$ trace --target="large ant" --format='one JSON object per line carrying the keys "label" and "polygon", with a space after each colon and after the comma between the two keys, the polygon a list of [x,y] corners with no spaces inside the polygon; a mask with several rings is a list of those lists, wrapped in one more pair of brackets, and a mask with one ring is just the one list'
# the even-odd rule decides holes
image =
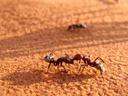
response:
{"label": "large ant", "polygon": [[[80,70],[79,68],[79,73],[80,71],[82,66],[91,65],[89,66],[94,67],[100,71],[101,74],[101,76],[104,71],[105,73],[105,69],[103,64],[98,60],[96,59],[100,59],[104,64],[106,62],[102,61],[104,60],[99,57],[97,57],[92,63],[90,59],[91,58],[86,58],[85,61],[86,63],[81,65]],[[80,72],[84,72],[83,71],[85,67],[84,67],[82,71]]]}
{"label": "large ant", "polygon": [[[58,72],[59,70],[59,63],[60,65],[60,66],[64,68],[64,69],[66,73],[66,70],[64,66],[61,64],[64,62],[69,64],[73,64],[73,62],[71,58],[70,59],[69,55],[65,54],[66,56],[65,57],[61,57],[56,60],[55,59],[53,55],[46,55],[44,58],[45,61],[48,62],[49,62],[48,68],[47,72],[48,72],[52,62],[54,65],[54,66],[58,66]],[[48,58],[48,59],[47,60],[47,58]]]}
{"label": "large ant", "polygon": [[75,24],[69,25],[68,30],[80,28],[86,28],[87,26],[86,25],[81,23],[82,24],[77,25],[79,24]]}
{"label": "large ant", "polygon": [[88,66],[88,65],[92,67],[94,67],[100,71],[101,74],[101,76],[104,71],[105,73],[105,69],[102,63],[99,61],[97,60],[99,59],[104,63],[106,63],[102,60],[104,59],[102,59],[99,57],[98,57],[92,62],[91,63],[90,56],[86,57],[88,56],[84,56],[80,54],[76,54],[72,60],[69,55],[65,54],[66,56],[65,57],[61,57],[56,60],[55,61],[55,56],[51,54],[50,55],[46,55],[43,59],[47,62],[49,62],[47,73],[50,67],[52,62],[54,65],[54,66],[58,66],[58,72],[59,70],[59,65],[64,68],[64,69],[66,73],[66,70],[64,66],[61,64],[64,62],[69,64],[73,64],[74,59],[75,60],[79,60],[79,64],[81,59],[84,61],[84,64],[81,64],[79,71],[80,73],[80,70],[82,72],[83,72],[83,71],[85,67],[82,69],[82,71],[81,70],[82,67],[83,66]]}

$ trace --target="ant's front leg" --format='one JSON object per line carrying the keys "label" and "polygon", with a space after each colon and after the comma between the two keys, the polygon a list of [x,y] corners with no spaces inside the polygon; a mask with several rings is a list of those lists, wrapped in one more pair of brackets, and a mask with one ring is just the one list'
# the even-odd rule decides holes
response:
{"label": "ant's front leg", "polygon": [[79,71],[78,70],[78,74],[79,74],[81,70],[82,66],[81,64]]}
{"label": "ant's front leg", "polygon": [[[83,63],[80,67],[79,72],[78,70],[78,74],[83,72],[85,68],[86,65],[85,64],[83,65]],[[83,70],[82,67],[83,66],[84,66]],[[81,71],[81,69],[82,69],[82,70]]]}
{"label": "ant's front leg", "polygon": [[94,62],[98,59],[99,59],[104,63],[105,63],[103,59],[101,57],[97,57],[94,61]]}
{"label": "ant's front leg", "polygon": [[59,71],[59,65],[58,63],[57,67],[58,73]]}
{"label": "ant's front leg", "polygon": [[70,25],[67,30],[69,30],[73,27],[71,25]]}
{"label": "ant's front leg", "polygon": [[81,69],[83,65],[84,67],[81,72],[81,74],[84,70],[86,65],[87,67],[88,65],[87,61],[85,61],[85,64],[82,64],[79,70],[79,73]]}
{"label": "ant's front leg", "polygon": [[88,67],[88,63],[87,60],[84,60],[85,65],[83,65]]}
{"label": "ant's front leg", "polygon": [[51,62],[49,62],[47,73],[48,73],[49,69],[51,65]]}

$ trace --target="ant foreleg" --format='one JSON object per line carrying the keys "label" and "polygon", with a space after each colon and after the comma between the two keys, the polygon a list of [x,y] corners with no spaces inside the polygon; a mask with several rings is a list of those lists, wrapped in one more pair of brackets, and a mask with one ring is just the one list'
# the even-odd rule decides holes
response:
{"label": "ant foreleg", "polygon": [[69,26],[67,30],[70,30],[72,27],[73,26]]}
{"label": "ant foreleg", "polygon": [[58,73],[59,71],[59,63],[57,67]]}
{"label": "ant foreleg", "polygon": [[47,74],[51,65],[51,61],[48,66],[48,67]]}
{"label": "ant foreleg", "polygon": [[79,71],[78,70],[78,74],[79,74],[81,70],[82,66],[81,64]]}
{"label": "ant foreleg", "polygon": [[81,72],[82,73],[84,71],[85,67],[85,65]]}
{"label": "ant foreleg", "polygon": [[94,61],[94,62],[98,59],[99,59],[104,63],[105,63],[103,59],[99,57],[97,57]]}

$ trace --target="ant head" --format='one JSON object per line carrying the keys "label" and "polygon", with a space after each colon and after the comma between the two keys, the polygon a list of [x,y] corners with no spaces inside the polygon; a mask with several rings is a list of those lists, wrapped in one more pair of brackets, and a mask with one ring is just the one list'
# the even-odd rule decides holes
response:
{"label": "ant head", "polygon": [[48,58],[47,54],[46,56],[43,57],[43,60],[47,60]]}

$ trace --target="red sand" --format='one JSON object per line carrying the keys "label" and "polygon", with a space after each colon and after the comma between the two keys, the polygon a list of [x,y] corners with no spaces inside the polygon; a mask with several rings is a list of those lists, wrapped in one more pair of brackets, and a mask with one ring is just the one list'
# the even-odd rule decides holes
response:
{"label": "red sand", "polygon": [[[128,50],[127,52],[128,46],[128,0],[120,0],[119,4],[113,0],[1,0],[0,3],[0,96],[128,96],[128,69],[127,65],[128,61]],[[73,57],[76,53],[80,53],[84,55],[91,55],[92,60],[99,56],[106,62],[105,66],[107,74],[104,74],[104,80],[97,69],[87,67],[81,75],[77,76],[78,70],[78,62],[75,62],[75,64],[70,66],[70,71],[68,65],[64,64],[68,72],[67,74],[63,73],[58,73],[56,67],[52,66],[48,74],[46,74],[48,65],[49,64],[44,61],[40,59],[51,52],[58,58],[66,53]],[[75,23],[83,23],[87,24],[89,32],[85,29],[76,30],[69,32],[66,30],[69,25]]]}

